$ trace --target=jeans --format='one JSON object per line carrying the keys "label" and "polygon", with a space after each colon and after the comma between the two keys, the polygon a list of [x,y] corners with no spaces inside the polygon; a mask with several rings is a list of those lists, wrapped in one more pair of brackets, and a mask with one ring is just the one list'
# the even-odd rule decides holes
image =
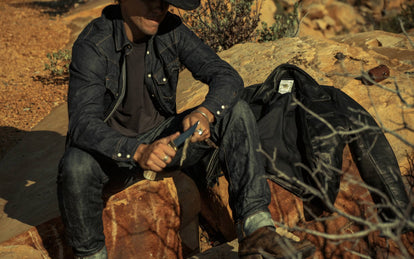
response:
{"label": "jeans", "polygon": [[[104,207],[103,192],[114,193],[142,179],[142,170],[139,166],[133,167],[125,167],[109,158],[74,147],[68,147],[60,163],[58,178],[58,194],[59,206],[69,242],[77,256],[84,256],[92,254],[100,250],[105,244],[105,238],[103,232],[102,212]],[[265,212],[269,216],[268,207],[270,200],[270,191],[266,179],[262,156],[256,150],[260,144],[255,118],[247,103],[240,101],[224,117],[216,121],[210,126],[211,134],[210,139],[219,146],[219,160],[229,183],[229,190],[230,204],[235,222],[241,224],[249,217]],[[170,135],[181,129],[181,122],[189,111],[169,118],[149,132],[144,134],[148,144],[159,138]],[[193,165],[202,158],[214,150],[204,142],[190,143],[187,152],[187,156],[181,168],[186,168]],[[181,147],[172,161],[164,170],[174,170],[178,169],[182,153]],[[266,225],[272,225],[267,221]]]}

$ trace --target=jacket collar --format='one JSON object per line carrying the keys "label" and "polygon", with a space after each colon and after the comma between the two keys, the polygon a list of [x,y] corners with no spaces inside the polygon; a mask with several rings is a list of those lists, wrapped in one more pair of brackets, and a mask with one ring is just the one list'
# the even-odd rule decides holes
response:
{"label": "jacket collar", "polygon": [[104,8],[102,12],[102,16],[111,21],[112,21],[113,25],[114,38],[116,51],[122,51],[126,46],[130,44],[130,43],[126,35],[120,6],[119,5],[110,5]]}

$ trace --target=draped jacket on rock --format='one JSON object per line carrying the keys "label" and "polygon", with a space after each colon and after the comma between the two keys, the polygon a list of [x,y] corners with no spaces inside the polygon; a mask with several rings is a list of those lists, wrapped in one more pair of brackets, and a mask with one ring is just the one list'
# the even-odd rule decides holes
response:
{"label": "draped jacket on rock", "polygon": [[[263,84],[255,85],[246,88],[242,96],[250,105],[257,119],[263,150],[272,157],[276,149],[276,160],[266,159],[266,167],[270,179],[308,202],[316,215],[326,209],[309,188],[304,188],[303,183],[325,192],[333,204],[339,191],[340,180],[344,147],[348,145],[363,181],[370,186],[374,187],[386,195],[392,203],[401,209],[405,209],[408,204],[408,198],[404,188],[398,163],[391,147],[380,128],[370,114],[359,104],[339,89],[329,86],[321,86],[303,70],[293,65],[284,64],[277,67],[269,76]],[[383,202],[381,195],[371,191],[371,195],[375,203]],[[384,218],[393,217],[391,210],[385,209],[379,214]]]}

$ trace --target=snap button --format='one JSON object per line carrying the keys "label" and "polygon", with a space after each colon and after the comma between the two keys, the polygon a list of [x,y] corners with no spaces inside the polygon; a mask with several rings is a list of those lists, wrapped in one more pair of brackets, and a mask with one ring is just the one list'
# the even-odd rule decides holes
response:
{"label": "snap button", "polygon": [[226,107],[227,106],[223,105],[222,104],[221,109],[225,109]]}
{"label": "snap button", "polygon": [[148,51],[145,53],[148,55],[151,53]]}
{"label": "snap button", "polygon": [[120,153],[118,153],[117,156],[120,157],[123,155]]}
{"label": "snap button", "polygon": [[217,111],[216,114],[219,115],[222,113],[219,111]]}
{"label": "snap button", "polygon": [[165,78],[163,78],[162,81],[165,82],[168,80]]}
{"label": "snap button", "polygon": [[147,78],[151,78],[151,74],[146,75],[149,77]]}
{"label": "snap button", "polygon": [[131,157],[130,154],[127,154],[126,157],[128,159]]}

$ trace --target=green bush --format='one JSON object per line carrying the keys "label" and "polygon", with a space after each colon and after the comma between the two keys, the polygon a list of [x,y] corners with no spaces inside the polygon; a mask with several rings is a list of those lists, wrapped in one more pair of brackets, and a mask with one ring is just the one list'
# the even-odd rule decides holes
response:
{"label": "green bush", "polygon": [[256,36],[255,32],[259,21],[261,1],[247,0],[230,0],[226,1],[220,0],[204,0],[200,7],[193,11],[187,12],[182,15],[183,20],[203,41],[217,52],[228,49],[234,45],[252,40]]}
{"label": "green bush", "polygon": [[281,38],[286,37],[296,37],[299,28],[298,7],[298,3],[295,3],[294,8],[292,12],[286,12],[275,14],[274,19],[275,19],[275,23],[269,27],[266,22],[262,22],[262,28],[257,30],[258,36],[258,41],[261,42],[274,41]]}
{"label": "green bush", "polygon": [[69,71],[69,64],[71,60],[71,51],[67,49],[63,49],[65,50],[59,50],[58,52],[48,53],[47,56],[48,60],[49,58],[49,63],[45,63],[45,70],[51,71],[50,72],[53,77],[54,76],[61,76],[68,75]]}

